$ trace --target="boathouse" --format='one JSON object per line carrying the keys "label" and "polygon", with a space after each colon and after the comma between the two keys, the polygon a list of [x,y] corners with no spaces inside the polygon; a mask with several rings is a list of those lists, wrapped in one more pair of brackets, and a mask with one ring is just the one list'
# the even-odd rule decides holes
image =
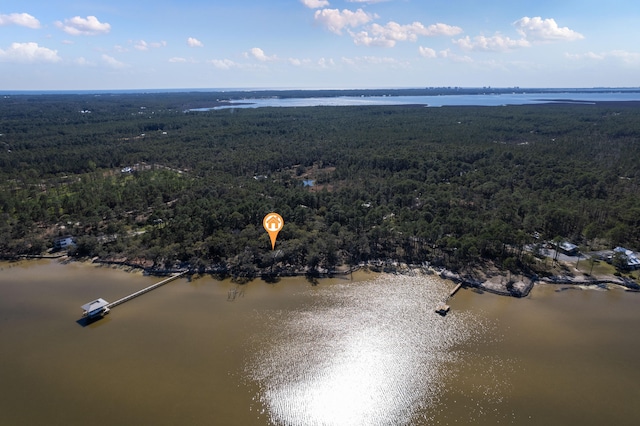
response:
{"label": "boathouse", "polygon": [[105,300],[100,298],[83,305],[82,304],[83,313],[83,317],[93,318],[106,315],[110,310],[106,307],[110,304]]}

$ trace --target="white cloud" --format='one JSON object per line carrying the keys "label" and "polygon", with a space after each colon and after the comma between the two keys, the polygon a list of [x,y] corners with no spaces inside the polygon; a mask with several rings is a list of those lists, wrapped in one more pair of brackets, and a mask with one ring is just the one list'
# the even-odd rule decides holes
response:
{"label": "white cloud", "polygon": [[204,47],[204,44],[199,40],[195,38],[191,37],[190,36],[187,40],[187,43],[189,47]]}
{"label": "white cloud", "polygon": [[395,68],[405,67],[409,64],[407,62],[403,62],[391,57],[367,56],[361,56],[352,58],[342,57],[341,59],[343,63],[353,66],[362,65],[360,64],[371,65],[389,65]]}
{"label": "white cloud", "polygon": [[52,50],[44,47],[40,47],[36,42],[28,42],[26,43],[12,43],[10,47],[6,50],[0,49],[0,61],[5,62],[30,63],[51,63],[58,62],[62,60],[58,55],[56,50]]}
{"label": "white cloud", "polygon": [[588,53],[578,54],[574,54],[566,53],[565,55],[568,59],[577,60],[587,59],[594,60],[603,60],[607,57],[606,56],[602,54],[597,54],[593,52],[586,52]]}
{"label": "white cloud", "polygon": [[437,52],[431,48],[420,46],[418,49],[419,54],[423,57],[429,59],[433,59],[438,58],[447,59],[453,62],[464,63],[469,63],[474,62],[472,58],[468,56],[464,55],[459,55],[453,52],[449,49],[443,50]]}
{"label": "white cloud", "polygon": [[575,60],[592,60],[601,61],[609,59],[617,59],[622,61],[626,63],[636,63],[640,62],[640,53],[624,51],[622,50],[614,50],[609,52],[595,53],[590,51],[582,54],[572,54],[566,53],[565,55],[568,59]]}
{"label": "white cloud", "polygon": [[469,36],[451,41],[462,49],[468,51],[506,51],[518,48],[526,47],[530,47],[530,42],[525,39],[512,39],[508,37],[497,34],[490,37],[482,36],[484,35],[477,36],[472,39]]}
{"label": "white cloud", "polygon": [[342,62],[348,65],[354,66],[357,64],[356,60],[352,58],[342,57]]}
{"label": "white cloud", "polygon": [[317,60],[313,60],[308,58],[299,59],[301,58],[288,58],[287,61],[291,66],[309,69],[325,69],[337,67],[334,59],[330,58],[325,58],[323,57]]}
{"label": "white cloud", "polygon": [[159,48],[164,47],[167,45],[166,41],[156,42],[147,43],[145,40],[138,40],[140,41],[133,42],[135,50],[136,49],[142,51],[146,51],[150,49],[151,48]]}
{"label": "white cloud", "polygon": [[214,59],[207,62],[211,64],[215,67],[219,69],[227,70],[233,68],[239,67],[239,64],[231,60],[227,59],[217,60],[219,59]]}
{"label": "white cloud", "polygon": [[356,45],[373,46],[388,47],[394,47],[397,41],[390,39],[383,37],[378,37],[370,35],[368,31],[359,31],[361,32],[351,34]]}
{"label": "white cloud", "polygon": [[119,61],[113,57],[109,56],[110,55],[103,54],[102,57],[103,62],[105,63],[112,68],[116,69],[120,69],[128,67],[128,65],[124,63]]}
{"label": "white cloud", "polygon": [[309,59],[303,59],[293,58],[289,58],[288,61],[291,65],[298,67],[303,66],[308,66],[312,64],[312,61]]}
{"label": "white cloud", "polygon": [[436,58],[437,54],[435,50],[431,48],[425,47],[420,46],[418,49],[420,55],[426,58]]}
{"label": "white cloud", "polygon": [[607,56],[617,58],[629,63],[633,62],[637,62],[640,61],[640,53],[623,51],[621,50],[613,50],[615,51],[608,52]]}
{"label": "white cloud", "polygon": [[106,23],[102,23],[94,16],[88,16],[84,18],[77,16],[69,19],[65,19],[64,23],[59,21],[55,23],[56,26],[64,31],[68,34],[76,36],[83,35],[96,35],[109,33],[111,28],[110,24]]}
{"label": "white cloud", "polygon": [[526,38],[535,41],[563,41],[561,40],[571,41],[583,39],[583,35],[570,29],[567,27],[559,27],[553,18],[543,19],[540,17],[535,17],[531,18],[527,17],[523,17],[513,23],[519,33]]}
{"label": "white cloud", "polygon": [[249,52],[245,53],[245,57],[250,58],[248,57],[252,57],[262,62],[274,61],[278,58],[275,55],[271,56],[267,56],[261,48],[253,47],[255,48],[250,49]]}
{"label": "white cloud", "polygon": [[438,53],[438,57],[448,59],[454,62],[463,63],[470,63],[474,61],[471,57],[464,55],[459,55],[454,53],[449,49],[445,49],[447,50],[442,50]]}
{"label": "white cloud", "polygon": [[330,5],[329,1],[325,0],[300,0],[302,4],[309,8],[314,9],[325,7]]}
{"label": "white cloud", "polygon": [[37,29],[41,27],[39,20],[29,14],[25,13],[13,13],[9,14],[0,14],[0,26],[11,25],[17,25],[26,27],[34,29]]}
{"label": "white cloud", "polygon": [[197,64],[201,62],[197,60],[192,57],[187,58],[181,57],[172,57],[167,61],[170,63],[184,63]]}
{"label": "white cloud", "polygon": [[404,25],[391,21],[385,25],[373,24],[364,31],[351,34],[354,40],[354,43],[358,45],[392,47],[399,41],[410,41],[415,42],[419,36],[439,36],[443,35],[450,36],[462,33],[462,28],[440,23],[430,25],[426,28],[421,22],[415,22],[410,24]]}
{"label": "white cloud", "polygon": [[363,11],[362,9],[357,9],[356,12],[345,9],[341,11],[337,9],[323,9],[315,12],[314,19],[319,23],[324,26],[330,31],[337,34],[342,34],[342,30],[346,27],[350,27],[354,28],[365,24],[376,18],[376,16]]}
{"label": "white cloud", "polygon": [[591,52],[589,52],[584,55],[590,59],[602,60],[606,58],[606,55],[598,54]]}
{"label": "white cloud", "polygon": [[[430,25],[423,30],[424,31],[418,34],[428,36],[451,36],[459,34],[463,32],[462,28],[441,23],[438,23]],[[420,23],[415,23],[412,25],[419,24]]]}
{"label": "white cloud", "polygon": [[147,42],[143,40],[140,40],[134,43],[134,48],[141,51],[145,51],[149,49],[148,43]]}
{"label": "white cloud", "polygon": [[557,24],[554,19],[548,19],[524,17],[513,23],[522,38],[516,39],[505,36],[498,33],[492,36],[479,35],[472,38],[468,36],[451,41],[464,51],[480,51],[503,52],[516,49],[529,47],[536,42],[546,42],[568,40],[568,41],[582,39],[582,35],[566,27],[560,28]]}
{"label": "white cloud", "polygon": [[331,58],[327,59],[323,57],[324,58],[320,58],[317,63],[320,68],[331,68],[335,67],[335,63],[333,59]]}
{"label": "white cloud", "polygon": [[401,63],[397,60],[397,59],[389,57],[366,56],[361,58],[356,58],[361,60],[364,62],[371,64],[390,64],[397,65]]}
{"label": "white cloud", "polygon": [[79,57],[73,62],[76,64],[80,66],[95,66],[95,63],[89,61],[85,58],[83,57]]}

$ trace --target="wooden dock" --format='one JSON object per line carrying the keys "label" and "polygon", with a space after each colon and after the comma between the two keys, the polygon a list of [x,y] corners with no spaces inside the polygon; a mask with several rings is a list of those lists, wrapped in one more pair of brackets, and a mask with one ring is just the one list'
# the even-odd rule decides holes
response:
{"label": "wooden dock", "polygon": [[463,283],[460,283],[456,285],[456,286],[451,292],[447,298],[447,300],[455,295],[456,292],[461,288],[462,284]]}
{"label": "wooden dock", "polygon": [[443,316],[444,316],[450,311],[450,307],[447,303],[448,300],[462,287],[462,283],[460,283],[456,285],[456,286],[444,300],[438,304],[435,310],[435,312]]}
{"label": "wooden dock", "polygon": [[101,298],[97,299],[82,306],[83,311],[83,318],[98,319],[109,313],[112,308],[135,298],[141,295],[149,292],[188,273],[188,271],[184,271],[175,274],[159,282],[110,303]]}
{"label": "wooden dock", "polygon": [[152,285],[115,301],[108,304],[106,307],[109,310],[114,307],[124,303],[135,298],[151,291],[161,286],[177,279],[183,276],[189,272],[184,270],[183,272],[177,273],[172,276]]}
{"label": "wooden dock", "polygon": [[449,312],[450,308],[451,307],[444,302],[442,302],[436,307],[435,312],[443,316],[444,316]]}

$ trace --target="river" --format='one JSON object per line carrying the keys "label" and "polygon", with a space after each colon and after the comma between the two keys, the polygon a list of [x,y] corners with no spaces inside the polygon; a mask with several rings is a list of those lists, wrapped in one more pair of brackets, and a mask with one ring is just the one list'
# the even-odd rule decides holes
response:
{"label": "river", "polygon": [[160,278],[84,263],[62,264],[53,260],[0,263],[0,425],[144,424],[167,425],[283,425],[582,424],[635,424],[640,415],[640,370],[636,368],[640,337],[634,328],[640,318],[639,295],[624,290],[561,290],[561,286],[537,285],[527,299],[514,299],[461,289],[450,302],[452,310],[445,318],[433,313],[434,307],[454,285],[435,277],[358,274],[355,279],[322,280],[315,287],[303,279],[284,279],[273,285],[258,280],[243,286],[206,277],[194,280],[180,279],[113,309],[110,315],[85,327],[80,323],[81,305],[100,296],[111,301],[155,282]]}

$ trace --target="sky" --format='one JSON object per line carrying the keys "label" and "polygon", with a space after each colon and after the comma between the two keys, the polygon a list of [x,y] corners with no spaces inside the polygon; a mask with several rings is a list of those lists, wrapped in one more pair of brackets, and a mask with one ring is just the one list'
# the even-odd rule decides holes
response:
{"label": "sky", "polygon": [[119,90],[142,89],[267,89],[392,88],[446,86],[473,87],[640,87],[640,3],[636,0],[381,0],[105,0],[1,0],[0,5],[0,90]]}

